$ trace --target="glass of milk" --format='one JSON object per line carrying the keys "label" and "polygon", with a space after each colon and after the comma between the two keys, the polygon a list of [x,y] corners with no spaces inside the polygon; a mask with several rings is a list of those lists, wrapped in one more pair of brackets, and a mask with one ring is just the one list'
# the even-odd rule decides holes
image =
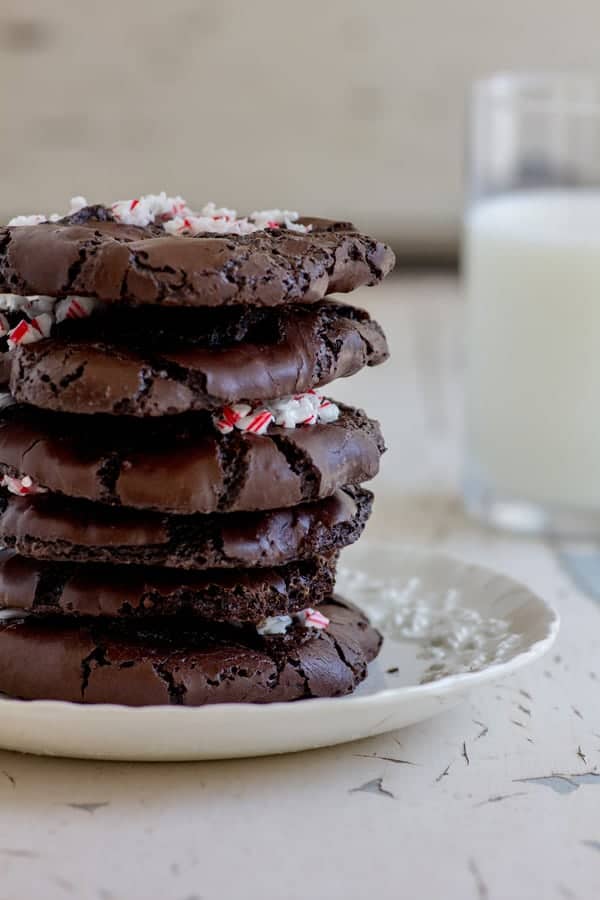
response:
{"label": "glass of milk", "polygon": [[468,188],[463,261],[468,300],[465,501],[468,510],[480,519],[494,525],[527,532],[593,536],[600,534],[600,79],[575,75],[500,75],[474,85],[469,133]]}

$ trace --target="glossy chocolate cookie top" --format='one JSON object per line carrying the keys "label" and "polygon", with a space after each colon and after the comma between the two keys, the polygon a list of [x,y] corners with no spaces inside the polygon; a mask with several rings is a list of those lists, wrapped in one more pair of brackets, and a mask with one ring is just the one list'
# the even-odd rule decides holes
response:
{"label": "glossy chocolate cookie top", "polygon": [[312,306],[245,311],[243,307],[217,311],[144,309],[123,311],[121,317],[114,308],[106,314],[58,326],[56,337],[32,343],[22,343],[12,354],[11,391],[17,400],[45,409],[86,414],[101,413],[141,417],[170,415],[246,401],[252,402],[304,392],[385,361],[388,355],[387,343],[380,326],[361,309],[326,301]]}
{"label": "glossy chocolate cookie top", "polygon": [[14,478],[30,477],[37,487],[58,494],[120,506],[184,514],[261,510],[287,507],[332,495],[340,486],[365,482],[376,475],[384,445],[379,425],[361,411],[340,405],[340,414],[335,422],[286,428],[273,425],[262,435],[232,429],[227,435],[219,433],[208,414],[196,413],[181,417],[139,420],[96,416],[86,417],[38,411],[26,406],[12,406],[0,412],[0,472]]}
{"label": "glossy chocolate cookie top", "polygon": [[52,562],[20,556],[9,550],[0,550],[0,609],[20,610],[38,616],[96,617],[130,619],[152,617],[190,616],[208,621],[258,625],[267,617],[290,616],[324,601],[331,595],[335,581],[336,553],[294,562],[277,568],[213,569],[200,572],[185,572],[154,567]]}
{"label": "glossy chocolate cookie top", "polygon": [[[312,303],[331,293],[351,291],[361,286],[377,284],[394,266],[394,253],[385,244],[358,232],[351,223],[307,217],[292,221],[283,214],[260,225],[243,219],[248,225],[219,232],[204,230],[221,224],[220,216],[171,216],[166,222],[159,210],[140,219],[134,210],[126,214],[116,205],[111,206],[86,206],[59,220],[29,224],[26,216],[0,229],[0,291],[23,295],[38,294],[56,297],[75,295],[116,303],[211,307],[232,305],[273,306],[290,303]],[[186,228],[186,218],[194,227]]]}
{"label": "glossy chocolate cookie top", "polygon": [[72,501],[50,494],[27,496],[0,496],[0,538],[3,544],[32,559],[87,563],[101,562],[119,565],[158,566],[188,570],[223,568],[277,567],[292,561],[335,553],[358,539],[370,515],[373,495],[364,489],[348,487],[325,499],[288,508],[246,513],[219,513],[208,515],[176,516],[104,506],[83,501]]}
{"label": "glossy chocolate cookie top", "polygon": [[152,630],[150,624],[138,622],[125,629],[121,621],[88,620],[88,625],[65,618],[41,619],[35,616],[0,624],[0,692],[23,699],[53,699],[84,703],[117,703],[134,706],[169,705],[198,706],[211,703],[290,701],[350,693],[367,674],[367,665],[378,653],[382,637],[358,608],[335,596],[316,609],[330,621],[325,631],[295,627],[283,636],[262,637],[253,629],[226,628],[214,624],[201,629],[180,619],[169,629],[164,620]]}

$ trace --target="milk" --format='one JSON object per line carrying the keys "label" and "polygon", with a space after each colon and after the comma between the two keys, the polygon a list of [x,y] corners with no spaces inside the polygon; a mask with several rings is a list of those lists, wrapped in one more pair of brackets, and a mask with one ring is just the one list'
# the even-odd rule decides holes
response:
{"label": "milk", "polygon": [[467,461],[468,477],[503,498],[584,510],[600,510],[600,191],[555,190],[512,194],[481,202],[466,218],[465,261],[468,294]]}

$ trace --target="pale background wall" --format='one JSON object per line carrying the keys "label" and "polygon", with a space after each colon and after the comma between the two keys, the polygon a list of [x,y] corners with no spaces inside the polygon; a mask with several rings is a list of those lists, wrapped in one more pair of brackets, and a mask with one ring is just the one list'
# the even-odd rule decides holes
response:
{"label": "pale background wall", "polygon": [[245,210],[256,207],[283,206],[350,217],[405,247],[445,248],[455,240],[459,218],[464,94],[471,78],[500,68],[598,67],[599,0],[502,0],[456,0],[149,0],[0,0],[0,56],[2,135],[0,142],[0,216],[29,211],[60,211],[73,193],[83,193],[90,199],[114,199],[166,188],[199,203],[209,199]]}

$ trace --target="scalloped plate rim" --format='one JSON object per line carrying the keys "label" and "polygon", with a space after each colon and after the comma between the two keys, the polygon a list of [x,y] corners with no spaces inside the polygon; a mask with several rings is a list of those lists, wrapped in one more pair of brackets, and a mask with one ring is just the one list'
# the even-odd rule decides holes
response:
{"label": "scalloped plate rim", "polygon": [[[3,706],[8,705],[15,711],[20,707],[25,712],[59,712],[64,715],[83,718],[117,714],[139,718],[159,715],[170,716],[220,717],[230,713],[258,718],[268,716],[282,710],[293,711],[294,716],[311,715],[311,709],[337,705],[372,706],[395,697],[401,698],[424,694],[445,695],[463,690],[467,692],[472,687],[512,674],[545,654],[552,646],[560,630],[560,616],[553,605],[536,594],[532,589],[510,576],[484,565],[470,562],[452,554],[403,544],[401,553],[426,560],[435,560],[468,569],[484,572],[508,582],[529,594],[548,617],[547,634],[519,652],[509,660],[492,663],[477,671],[454,673],[423,684],[382,688],[371,694],[360,696],[348,695],[341,697],[311,699],[303,702],[279,702],[264,704],[229,703],[211,704],[202,707],[162,706],[131,707],[120,704],[83,704],[54,700],[21,700],[0,695],[0,715]],[[372,544],[383,549],[398,549],[393,541],[372,540],[362,541],[362,548]]]}

